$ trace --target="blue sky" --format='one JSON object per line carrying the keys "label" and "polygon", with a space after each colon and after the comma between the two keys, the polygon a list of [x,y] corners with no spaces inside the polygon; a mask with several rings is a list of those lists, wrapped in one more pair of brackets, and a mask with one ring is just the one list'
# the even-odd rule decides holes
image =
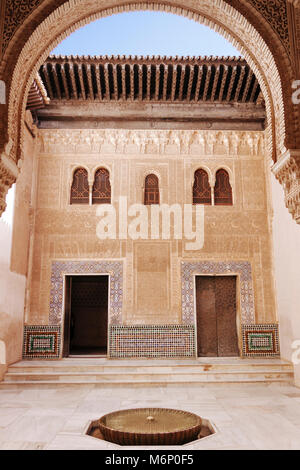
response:
{"label": "blue sky", "polygon": [[240,55],[238,51],[220,35],[205,26],[181,16],[159,12],[147,11],[143,12],[133,12],[117,14],[91,23],[74,32],[54,49],[53,54],[72,55],[113,55],[122,54],[129,55],[151,55],[184,56],[189,55],[193,56],[214,55]]}

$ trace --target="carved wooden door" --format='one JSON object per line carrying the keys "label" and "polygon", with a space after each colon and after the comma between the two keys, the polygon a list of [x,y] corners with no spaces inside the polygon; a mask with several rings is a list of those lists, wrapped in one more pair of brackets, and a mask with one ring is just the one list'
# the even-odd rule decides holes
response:
{"label": "carved wooden door", "polygon": [[236,276],[198,276],[196,279],[196,295],[197,317],[197,334],[198,356],[205,357],[226,357],[239,356],[238,340],[236,318]]}

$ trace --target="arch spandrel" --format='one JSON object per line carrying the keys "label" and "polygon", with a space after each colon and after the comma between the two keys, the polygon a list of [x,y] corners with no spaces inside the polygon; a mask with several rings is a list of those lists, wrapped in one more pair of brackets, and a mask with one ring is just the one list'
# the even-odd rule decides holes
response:
{"label": "arch spandrel", "polygon": [[[38,25],[24,46],[16,62],[10,86],[8,109],[8,130],[7,135],[13,142],[10,158],[15,162],[20,158],[22,149],[23,128],[24,124],[23,119],[29,87],[39,67],[47,57],[50,51],[69,34],[80,27],[96,19],[116,13],[133,10],[159,10],[182,15],[200,22],[216,30],[240,50],[257,76],[265,97],[268,117],[268,148],[269,156],[275,160],[286,152],[287,143],[292,147],[297,147],[295,135],[296,126],[295,115],[290,99],[291,93],[289,87],[284,98],[282,83],[289,84],[294,76],[285,47],[280,41],[278,35],[273,31],[267,44],[258,31],[262,31],[262,24],[267,25],[268,33],[272,32],[272,28],[258,11],[256,1],[247,2],[248,10],[245,1],[238,2],[244,11],[244,16],[232,7],[237,2],[228,3],[224,0],[212,0],[208,2],[193,0],[170,1],[167,5],[160,2],[132,2],[120,3],[120,0],[112,0],[97,2],[89,0],[70,0],[59,7],[50,14],[52,1],[45,0],[48,9],[39,12],[37,20]],[[274,47],[278,51],[276,61],[280,62],[281,70],[279,70],[271,51]],[[257,19],[258,29],[254,21],[248,21],[247,17]],[[20,27],[14,37],[22,37]],[[23,24],[30,25],[30,15]],[[6,70],[11,70],[11,65],[7,64]],[[46,10],[48,14],[45,19]],[[272,45],[271,50],[268,45]]]}

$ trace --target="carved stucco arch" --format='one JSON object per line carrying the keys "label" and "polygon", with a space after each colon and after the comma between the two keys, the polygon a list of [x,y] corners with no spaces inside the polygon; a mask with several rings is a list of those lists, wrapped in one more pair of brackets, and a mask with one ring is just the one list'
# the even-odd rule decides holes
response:
{"label": "carved stucco arch", "polygon": [[107,163],[101,162],[96,164],[98,165],[93,166],[91,170],[91,177],[90,184],[91,182],[91,187],[92,189],[95,179],[96,172],[100,169],[104,169],[108,172],[110,185],[111,187],[111,202],[112,204],[114,200],[115,186],[115,175],[113,169],[113,165],[108,165]]}
{"label": "carved stucco arch", "polygon": [[[236,192],[235,175],[234,171],[227,165],[221,164],[216,166],[214,170],[213,181],[213,185],[212,190],[213,188],[213,193],[215,194],[214,189],[215,189],[217,172],[220,170],[224,170],[227,172],[229,179],[229,183],[231,187],[232,193],[232,205],[234,206],[236,203]],[[215,200],[215,195],[214,196],[214,202]],[[215,201],[214,204],[215,206]]]}
{"label": "carved stucco arch", "polygon": [[198,170],[204,170],[207,174],[209,179],[209,183],[212,188],[213,182],[213,171],[206,165],[201,164],[197,164],[195,163],[192,168],[191,175],[192,176],[190,185],[192,189],[195,181],[195,175]]}
{"label": "carved stucco arch", "polygon": [[268,149],[268,156],[270,160],[276,149],[277,155],[285,154],[285,121],[283,95],[280,76],[273,55],[262,37],[250,22],[235,9],[223,0],[187,0],[171,1],[167,4],[160,2],[147,2],[123,3],[119,0],[106,0],[102,1],[88,0],[69,0],[50,14],[43,22],[39,24],[26,43],[20,54],[13,73],[10,89],[8,111],[8,144],[4,153],[9,157],[9,162],[13,175],[11,184],[18,171],[15,164],[22,155],[24,124],[24,116],[29,88],[40,66],[47,58],[51,50],[70,34],[77,29],[97,19],[126,11],[147,10],[157,10],[185,16],[212,28],[233,44],[245,57],[258,79],[265,97],[268,121],[267,135]]}
{"label": "carved stucco arch", "polygon": [[148,169],[144,170],[141,174],[141,179],[143,187],[145,186],[145,181],[147,177],[148,176],[152,174],[156,176],[158,180],[160,187],[162,184],[162,179],[161,172],[158,170],[151,167],[151,168],[149,167]]}
{"label": "carved stucco arch", "polygon": [[74,165],[73,163],[70,167],[68,178],[68,183],[69,193],[71,190],[74,178],[74,175],[77,170],[81,169],[81,168],[86,170],[87,171],[88,181],[91,179],[90,174],[90,170],[87,165],[86,165],[79,163],[75,163]]}
{"label": "carved stucco arch", "polygon": [[234,185],[235,182],[234,179],[234,174],[233,170],[227,165],[222,164],[218,165],[214,168],[213,182],[213,185],[215,185],[216,181],[216,175],[219,170],[225,170],[228,174],[230,184],[233,189]]}
{"label": "carved stucco arch", "polygon": [[98,170],[103,168],[104,169],[108,171],[110,182],[112,179],[112,168],[106,163],[99,162],[101,163],[97,163],[97,165],[93,166],[92,170],[91,171],[91,180],[94,182],[95,177],[96,173]]}

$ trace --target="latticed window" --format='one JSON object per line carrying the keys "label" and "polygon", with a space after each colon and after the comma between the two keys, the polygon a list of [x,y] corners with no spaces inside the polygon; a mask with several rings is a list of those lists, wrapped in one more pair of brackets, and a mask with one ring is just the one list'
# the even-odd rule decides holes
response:
{"label": "latticed window", "polygon": [[109,173],[105,168],[99,168],[96,172],[92,192],[92,204],[111,204],[111,186],[110,182]]}
{"label": "latticed window", "polygon": [[160,204],[159,187],[159,181],[157,176],[153,174],[150,174],[146,176],[145,181],[144,205],[149,205]]}
{"label": "latticed window", "polygon": [[198,169],[195,173],[194,177],[193,194],[193,204],[200,204],[211,205],[212,201],[211,193],[211,189],[208,175],[206,171],[202,169]]}
{"label": "latticed window", "polygon": [[214,197],[215,205],[233,205],[232,190],[230,183],[229,175],[227,171],[223,169],[221,169],[217,171],[216,176],[216,181],[214,191]]}
{"label": "latticed window", "polygon": [[70,204],[89,204],[89,193],[88,174],[86,169],[82,168],[79,168],[74,171],[73,178],[71,190]]}

